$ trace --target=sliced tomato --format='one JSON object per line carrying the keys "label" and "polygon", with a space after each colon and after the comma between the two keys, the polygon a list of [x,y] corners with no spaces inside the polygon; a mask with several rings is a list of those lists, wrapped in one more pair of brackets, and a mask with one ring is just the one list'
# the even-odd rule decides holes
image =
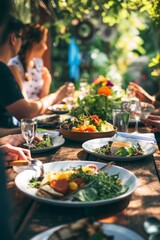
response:
{"label": "sliced tomato", "polygon": [[69,182],[65,179],[61,179],[59,180],[54,180],[50,182],[50,187],[52,188],[56,191],[63,194],[66,194],[69,188]]}
{"label": "sliced tomato", "polygon": [[97,173],[99,169],[98,169],[97,165],[93,164],[88,164],[86,167],[90,168],[94,173]]}
{"label": "sliced tomato", "polygon": [[100,120],[100,119],[97,115],[93,115],[92,114],[91,119],[94,120],[94,124],[97,125],[98,125],[98,124]]}

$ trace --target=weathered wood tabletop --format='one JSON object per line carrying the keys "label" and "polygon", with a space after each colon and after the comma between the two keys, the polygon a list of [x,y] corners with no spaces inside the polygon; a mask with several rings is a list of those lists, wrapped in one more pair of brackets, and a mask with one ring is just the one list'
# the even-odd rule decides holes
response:
{"label": "weathered wood tabletop", "polygon": [[[115,164],[133,172],[138,177],[139,185],[131,197],[109,205],[92,207],[82,208],[61,207],[47,204],[36,201],[26,196],[17,189],[13,181],[9,182],[8,186],[10,194],[10,198],[12,203],[12,224],[14,231],[16,240],[28,240],[37,234],[52,227],[60,225],[65,223],[72,222],[78,219],[86,217],[91,217],[102,222],[118,224],[129,228],[135,231],[147,240],[147,236],[143,229],[143,222],[150,216],[154,216],[160,218],[160,187],[159,183],[160,175],[160,153],[158,149],[155,154],[134,162],[118,162]],[[93,156],[85,152],[82,148],[82,144],[66,140],[65,144],[58,149],[52,151],[42,155],[36,155],[32,157],[42,160],[43,163],[49,162],[71,160],[98,160]],[[7,170],[9,178],[15,178],[16,174],[12,169]]]}

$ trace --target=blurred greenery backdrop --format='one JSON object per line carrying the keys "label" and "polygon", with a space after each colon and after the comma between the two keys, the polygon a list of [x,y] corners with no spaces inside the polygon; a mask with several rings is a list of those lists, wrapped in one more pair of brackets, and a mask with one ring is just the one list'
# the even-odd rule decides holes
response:
{"label": "blurred greenery backdrop", "polygon": [[[101,74],[108,77],[111,81],[125,89],[130,81],[136,82],[145,88],[151,94],[155,94],[159,86],[160,78],[160,2],[157,0],[92,0],[40,0],[14,0],[15,6],[15,14],[19,16],[24,22],[34,22],[38,23],[40,20],[40,9],[43,9],[48,17],[48,20],[44,23],[51,31],[51,38],[52,48],[51,52],[53,81],[52,90],[56,89],[66,81],[74,81],[78,89],[80,81],[92,82],[93,78]],[[80,65],[80,75],[78,79],[71,79],[69,74],[68,53],[69,42],[71,37],[75,37],[76,42],[79,48],[81,62]]]}

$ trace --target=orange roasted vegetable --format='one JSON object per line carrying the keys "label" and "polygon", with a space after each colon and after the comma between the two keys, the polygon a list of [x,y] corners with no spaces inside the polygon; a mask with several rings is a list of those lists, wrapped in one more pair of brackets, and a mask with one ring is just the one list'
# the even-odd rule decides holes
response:
{"label": "orange roasted vegetable", "polygon": [[54,189],[56,191],[60,193],[65,194],[68,192],[69,188],[69,182],[65,179],[62,179],[58,180],[54,180],[50,182],[50,187]]}

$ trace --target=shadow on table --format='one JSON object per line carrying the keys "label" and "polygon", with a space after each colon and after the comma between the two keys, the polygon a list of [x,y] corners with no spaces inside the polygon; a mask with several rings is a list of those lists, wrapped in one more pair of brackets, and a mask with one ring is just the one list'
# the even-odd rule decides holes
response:
{"label": "shadow on table", "polygon": [[[45,220],[45,213],[47,213],[49,207],[50,210],[50,214],[53,210],[53,216],[56,216],[56,222],[60,224],[62,224],[62,222],[58,222],[62,219],[63,219],[63,223],[71,222],[81,218],[90,218],[94,220],[98,220],[100,219],[109,217],[119,213],[125,209],[128,205],[130,201],[130,197],[128,197],[126,198],[121,200],[110,204],[102,205],[87,207],[68,207],[56,206],[52,206],[52,207],[49,205],[43,204],[43,208],[41,204],[40,205],[41,211],[43,211],[44,217]],[[53,222],[52,225],[53,227]]]}

